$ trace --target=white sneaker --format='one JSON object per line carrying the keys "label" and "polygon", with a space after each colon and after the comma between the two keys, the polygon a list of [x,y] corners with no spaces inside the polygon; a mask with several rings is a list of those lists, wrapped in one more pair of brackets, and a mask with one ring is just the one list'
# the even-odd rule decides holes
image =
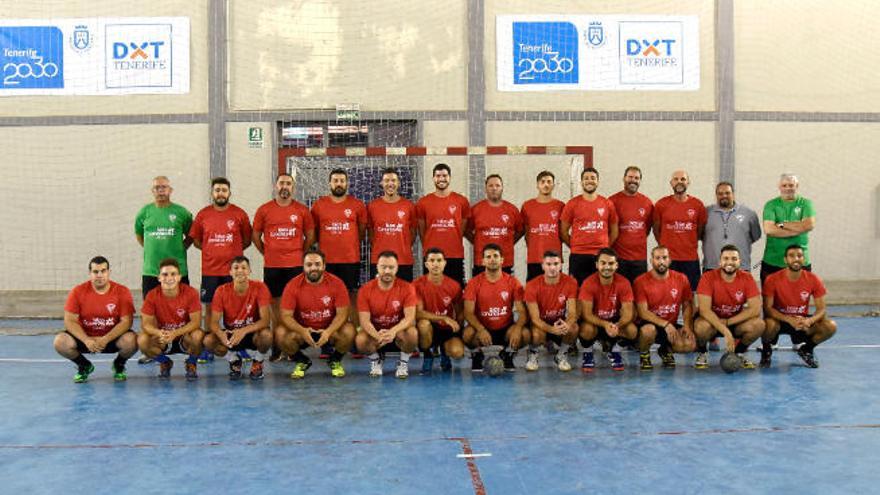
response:
{"label": "white sneaker", "polygon": [[571,371],[572,367],[565,354],[557,354],[554,359],[558,370],[564,372]]}
{"label": "white sneaker", "polygon": [[376,360],[371,360],[370,364],[370,368],[369,377],[381,377],[383,373],[383,362],[380,358]]}
{"label": "white sneaker", "polygon": [[536,371],[540,368],[538,357],[538,351],[528,351],[527,361],[524,368],[528,371]]}
{"label": "white sneaker", "polygon": [[694,364],[694,369],[706,369],[709,367],[708,360],[708,352],[698,352]]}
{"label": "white sneaker", "polygon": [[402,361],[398,361],[396,370],[395,375],[397,378],[404,379],[408,378],[408,362]]}

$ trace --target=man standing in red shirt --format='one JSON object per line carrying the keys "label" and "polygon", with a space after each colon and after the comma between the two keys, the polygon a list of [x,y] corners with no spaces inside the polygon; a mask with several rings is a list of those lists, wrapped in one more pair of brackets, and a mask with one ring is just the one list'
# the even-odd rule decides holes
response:
{"label": "man standing in red shirt", "polygon": [[467,230],[470,217],[470,207],[467,198],[449,189],[451,177],[451,169],[446,163],[438,163],[433,169],[433,179],[435,191],[422,197],[416,204],[416,212],[418,217],[419,233],[424,251],[432,247],[440,248],[446,255],[446,268],[444,273],[464,287],[464,257],[463,236]]}
{"label": "man standing in red shirt", "polygon": [[742,270],[739,249],[733,245],[726,245],[720,249],[719,267],[703,274],[697,289],[697,295],[699,315],[694,324],[698,353],[694,365],[696,369],[708,369],[707,343],[717,336],[724,336],[727,352],[735,352],[744,369],[754,369],[756,365],[744,356],[750,344],[763,335],[766,325],[761,317],[761,296],[753,277],[747,272]]}
{"label": "man standing in red shirt", "polygon": [[451,371],[451,359],[461,359],[464,353],[464,345],[461,339],[461,331],[463,327],[462,288],[457,282],[443,274],[446,262],[443,251],[435,247],[428,249],[425,258],[426,274],[418,278],[413,284],[415,288],[418,300],[416,316],[419,339],[419,346],[423,353],[422,374],[428,374],[432,371],[433,355],[432,346],[439,346],[441,353],[441,371]]}
{"label": "man standing in red shirt", "polygon": [[525,202],[520,210],[524,228],[527,247],[527,282],[544,274],[542,264],[543,254],[548,251],[562,252],[562,244],[559,232],[560,217],[565,204],[552,196],[555,185],[555,176],[550,172],[545,170],[538,174],[536,180],[537,184],[538,196]]}
{"label": "man standing in red shirt", "polygon": [[635,315],[633,305],[634,297],[632,289],[627,279],[616,272],[618,264],[615,252],[609,248],[603,248],[599,253],[597,261],[597,272],[586,279],[580,290],[578,298],[581,303],[582,321],[580,328],[580,338],[584,349],[582,367],[582,371],[589,372],[594,370],[593,344],[597,338],[601,338],[610,347],[609,360],[614,371],[623,371],[625,365],[622,357],[620,342],[631,343],[639,348],[642,369],[652,369],[649,352],[654,340],[653,334],[640,335],[638,329],[634,323]]}
{"label": "man standing in red shirt", "polygon": [[231,186],[229,180],[224,177],[217,177],[212,180],[211,187],[212,204],[203,208],[197,213],[189,232],[189,237],[193,239],[193,245],[201,250],[202,272],[200,295],[201,301],[205,306],[205,327],[210,320],[210,304],[217,287],[232,281],[229,275],[229,262],[236,256],[241,256],[252,241],[252,229],[248,215],[243,209],[229,202],[231,194]]}
{"label": "man standing in red shirt", "polygon": [[69,294],[64,309],[64,322],[65,330],[56,335],[53,346],[59,354],[77,364],[78,370],[74,377],[74,383],[84,383],[95,369],[93,363],[84,356],[85,353],[118,353],[112,365],[115,381],[125,381],[127,377],[125,370],[126,361],[137,351],[137,341],[135,333],[130,330],[134,311],[132,296],[128,288],[110,280],[109,260],[102,256],[96,256],[89,261],[89,280],[73,288]]}
{"label": "man standing in red shirt", "polygon": [[263,279],[270,292],[272,299],[272,314],[273,328],[277,323],[279,316],[279,301],[286,284],[294,277],[302,273],[302,263],[303,251],[314,243],[315,237],[313,219],[307,207],[293,199],[295,181],[290,174],[279,174],[275,184],[275,198],[260,206],[255,213],[252,238],[254,246],[264,257],[264,274]]}
{"label": "man standing in red shirt", "polygon": [[325,254],[318,249],[310,249],[304,256],[303,263],[304,273],[296,277],[287,284],[281,299],[281,320],[274,332],[276,347],[289,356],[296,356],[298,360],[290,376],[294,379],[304,378],[306,370],[312,365],[311,360],[299,351],[306,346],[320,349],[323,345],[332,345],[334,350],[330,355],[328,361],[332,376],[340,378],[346,376],[342,363],[343,355],[350,350],[355,338],[355,328],[348,320],[350,302],[347,289],[341,279],[334,275],[325,271]]}
{"label": "man standing in red shirt", "polygon": [[352,296],[356,293],[360,283],[360,243],[365,237],[367,218],[366,206],[361,201],[348,194],[348,173],[343,169],[333,169],[329,175],[330,194],[322,197],[313,203],[311,211],[315,222],[318,246],[326,253],[327,260],[326,271],[342,279]]}
{"label": "man standing in red shirt", "polygon": [[159,378],[168,380],[173,363],[167,354],[187,353],[185,379],[192,381],[198,378],[197,369],[197,358],[201,352],[204,333],[201,328],[201,308],[198,292],[190,286],[182,283],[179,265],[175,258],[167,258],[159,263],[159,277],[160,285],[149,292],[145,298],[141,313],[141,326],[142,330],[137,339],[141,353],[159,363]]}
{"label": "man standing in red shirt", "polygon": [[371,257],[370,278],[376,278],[377,274],[376,264],[379,252],[388,251],[393,251],[398,254],[400,263],[397,276],[409,282],[413,282],[413,243],[417,234],[418,223],[416,217],[414,204],[409,200],[399,195],[400,180],[398,172],[391,167],[382,171],[381,185],[385,195],[370,202],[367,207]]}
{"label": "man standing in red shirt", "polygon": [[647,272],[647,238],[652,229],[654,207],[652,201],[639,191],[642,174],[640,169],[635,166],[628,166],[624,172],[623,181],[624,188],[608,198],[614,204],[619,220],[619,235],[612,247],[618,255],[618,273],[626,278],[632,284],[638,276]]}
{"label": "man standing in red shirt", "polygon": [[413,285],[396,277],[398,265],[396,252],[387,251],[379,254],[377,261],[378,277],[365,284],[358,293],[357,305],[360,315],[361,329],[356,337],[356,347],[362,353],[368,355],[371,363],[370,377],[382,376],[385,351],[392,350],[390,345],[394,342],[401,352],[395,374],[397,378],[404,379],[408,377],[408,366],[410,355],[416,348],[418,341],[418,333],[415,325],[418,300]]}
{"label": "man standing in red shirt", "polygon": [[659,244],[668,246],[671,262],[670,269],[683,273],[687,277],[692,291],[696,290],[701,274],[698,252],[698,242],[702,238],[707,219],[707,211],[701,200],[687,194],[689,183],[689,176],[683,169],[673,172],[670,184],[674,193],[661,199],[655,205],[653,220],[653,233]]}
{"label": "man standing in red shirt", "polygon": [[[804,268],[804,248],[798,244],[792,244],[786,248],[785,257],[786,268],[767,276],[763,286],[763,294],[766,330],[762,336],[763,347],[760,365],[765,368],[771,366],[772,346],[776,344],[779,333],[787,333],[796,347],[798,355],[808,367],[816,369],[819,365],[814,355],[815,347],[833,336],[837,329],[837,323],[827,317],[825,299],[826,289],[821,279],[816,275]],[[811,296],[815,305],[815,314],[809,314]]]}
{"label": "man standing in red shirt", "polygon": [[587,167],[581,172],[581,179],[583,194],[572,198],[563,208],[561,220],[561,240],[570,246],[569,273],[581,284],[590,275],[596,272],[597,253],[600,249],[612,245],[618,237],[618,217],[613,203],[597,193],[599,182],[599,173],[595,168]]}
{"label": "man standing in red shirt", "polygon": [[543,255],[543,275],[528,282],[525,287],[524,296],[530,319],[529,329],[530,337],[530,347],[525,367],[527,371],[535,371],[539,370],[538,348],[546,343],[548,339],[554,342],[559,348],[554,360],[558,370],[563,372],[572,370],[566,353],[572,345],[576,345],[578,335],[577,282],[573,277],[562,272],[562,258],[559,252],[548,250]]}
{"label": "man standing in red shirt", "polygon": [[504,260],[502,270],[509,274],[513,274],[514,250],[514,245],[523,236],[523,228],[519,210],[511,203],[502,199],[503,191],[503,182],[501,176],[497,174],[491,174],[486,179],[484,184],[486,199],[475,204],[471,209],[471,219],[466,237],[473,243],[474,261],[472,275],[476,276],[486,270],[476,253],[482,253],[483,246],[492,243],[499,245],[502,249],[502,256]]}
{"label": "man standing in red shirt", "polygon": [[[658,353],[662,359],[664,367],[671,368],[675,367],[675,358],[673,353],[682,353],[693,352],[696,346],[695,336],[693,330],[693,296],[688,280],[683,274],[669,268],[670,263],[669,250],[660,244],[651,250],[651,258],[652,270],[638,277],[634,286],[634,290],[639,320],[639,333],[645,338],[655,338],[660,347]],[[679,314],[683,314],[683,324],[678,325]],[[642,369],[646,369],[642,357]]]}
{"label": "man standing in red shirt", "polygon": [[483,347],[495,345],[504,347],[499,356],[504,362],[505,371],[515,371],[514,358],[516,351],[529,344],[529,333],[524,328],[528,316],[523,303],[523,287],[515,277],[502,271],[503,260],[500,246],[490,243],[483,247],[482,256],[486,271],[468,281],[464,294],[464,315],[468,325],[463,332],[463,342],[472,349],[472,372],[479,372],[483,370]]}
{"label": "man standing in red shirt", "polygon": [[[238,381],[242,376],[242,361],[237,352],[241,351],[249,351],[253,357],[250,372],[251,380],[260,380],[264,378],[263,365],[266,355],[273,343],[273,334],[269,327],[269,309],[271,301],[271,295],[267,286],[262,282],[250,279],[251,270],[248,258],[243,256],[234,257],[230,264],[230,271],[233,281],[218,287],[212,302],[212,317],[209,325],[210,333],[204,338],[204,347],[220,357],[226,356],[230,366],[229,379]],[[220,323],[221,317],[223,322],[222,329]]]}

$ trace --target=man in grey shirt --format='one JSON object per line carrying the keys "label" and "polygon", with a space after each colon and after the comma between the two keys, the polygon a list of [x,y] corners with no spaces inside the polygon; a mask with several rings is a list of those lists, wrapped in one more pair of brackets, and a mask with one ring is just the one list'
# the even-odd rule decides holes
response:
{"label": "man in grey shirt", "polygon": [[756,213],[744,205],[735,202],[733,185],[728,182],[720,182],[716,187],[716,204],[706,204],[708,220],[702,241],[703,259],[703,272],[718,268],[720,251],[724,245],[731,244],[739,248],[743,271],[751,271],[751,248],[753,243],[760,239],[762,234],[760,221]]}

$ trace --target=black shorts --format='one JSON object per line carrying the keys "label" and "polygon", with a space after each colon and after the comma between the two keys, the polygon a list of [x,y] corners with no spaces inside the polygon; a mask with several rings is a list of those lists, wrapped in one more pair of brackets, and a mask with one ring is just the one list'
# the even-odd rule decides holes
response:
{"label": "black shorts", "polygon": [[[669,347],[670,343],[667,336],[665,326],[656,329],[655,343],[659,344],[662,347]],[[684,326],[677,323],[673,323],[673,325],[676,329],[680,329]],[[642,322],[639,326],[646,324],[646,322]]]}
{"label": "black shorts", "polygon": [[219,286],[233,281],[231,276],[226,275],[224,276],[202,276],[200,291],[200,301],[204,304],[209,304],[212,302],[214,293]]}
{"label": "black shorts", "polygon": [[634,284],[635,279],[639,276],[647,272],[647,260],[628,260],[618,259],[618,268],[617,273],[623,276],[632,284]]}
{"label": "black shorts", "polygon": [[583,282],[584,280],[597,271],[596,265],[597,255],[579,254],[572,253],[569,257],[569,274],[575,278],[579,287]]}
{"label": "black shorts", "polygon": [[693,292],[695,293],[701,277],[702,273],[699,262],[698,260],[689,260],[687,261],[675,260],[670,263],[669,268],[682,273],[686,276]]}
{"label": "black shorts", "polygon": [[163,353],[167,355],[172,354],[190,354],[183,341],[183,337],[178,337],[165,347]]}
{"label": "black shorts", "polygon": [[432,332],[432,346],[439,346],[444,344],[453,337],[461,338],[461,331],[457,332],[453,332],[450,328],[432,323],[431,322]]}
{"label": "black shorts", "polygon": [[466,286],[464,272],[464,260],[461,258],[446,258],[446,265],[444,269],[444,275],[451,278],[459,283],[463,289]]}
{"label": "black shorts", "polygon": [[541,263],[527,263],[527,278],[526,282],[530,281],[533,279],[543,275],[543,269]]}
{"label": "black shorts", "polygon": [[[807,336],[806,332],[796,330],[788,323],[783,321],[779,321],[780,328],[779,332],[776,337],[772,343],[775,344],[778,342],[778,335],[782,334],[786,334],[790,336],[792,344],[801,344],[807,342]],[[812,316],[811,314],[806,317]]]}
{"label": "black shorts", "polygon": [[[254,341],[254,334],[257,332],[253,332],[246,335],[239,343],[239,344],[231,348],[230,351],[236,352],[244,350],[255,350],[256,348]],[[227,330],[227,335],[231,335],[232,331]]]}
{"label": "black shorts", "polygon": [[334,263],[326,265],[326,271],[340,278],[350,292],[356,291],[360,286],[360,263]]}
{"label": "black shorts", "polygon": [[[779,267],[772,265],[767,264],[766,262],[762,261],[761,264],[760,274],[760,278],[762,286],[766,278],[770,275],[782,270],[786,267]],[[804,265],[803,268],[808,271],[811,271],[811,265]]]}
{"label": "black shorts", "polygon": [[[413,282],[413,265],[398,265],[397,277],[404,280],[408,282]],[[378,276],[377,264],[370,264],[370,278],[373,279]]]}
{"label": "black shorts", "polygon": [[[145,299],[148,293],[153,289],[159,286],[160,284],[158,277],[154,276],[142,275],[142,298]],[[182,284],[190,285],[189,277],[185,275],[181,279]]]}
{"label": "black shorts", "polygon": [[[472,277],[475,277],[485,271],[485,266],[479,266],[475,265],[472,269]],[[511,266],[507,267],[502,267],[502,271],[508,274],[513,275],[514,268]]]}
{"label": "black shorts", "polygon": [[[114,354],[119,352],[119,349],[117,345],[118,340],[129,332],[134,333],[130,330],[127,332],[122,334],[121,336],[107,344],[103,351],[99,353],[106,354]],[[68,335],[73,338],[76,343],[77,351],[81,354],[87,354],[92,353],[84,343],[71,333],[65,330],[64,332]]]}
{"label": "black shorts", "polygon": [[298,275],[303,273],[303,268],[301,267],[264,267],[263,280],[269,289],[270,293],[273,298],[277,298],[281,297],[288,282]]}
{"label": "black shorts", "polygon": [[[500,346],[505,347],[508,345],[507,338],[507,333],[510,327],[506,327],[501,329],[496,330],[486,329],[491,336],[492,340],[492,345]],[[475,335],[475,343],[479,344],[477,343]]]}

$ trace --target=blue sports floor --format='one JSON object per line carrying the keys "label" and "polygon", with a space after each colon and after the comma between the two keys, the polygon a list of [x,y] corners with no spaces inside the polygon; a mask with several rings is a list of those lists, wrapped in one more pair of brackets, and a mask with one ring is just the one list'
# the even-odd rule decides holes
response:
{"label": "blue sports floor", "polygon": [[[332,380],[326,367],[317,360],[304,381],[289,380],[290,363],[270,363],[265,381],[229,383],[224,360],[200,367],[201,379],[187,384],[179,356],[169,382],[155,379],[156,367],[129,362],[129,381],[113,383],[108,355],[96,356],[96,371],[85,385],[72,384],[74,366],[53,353],[50,336],[0,336],[0,493],[300,493],[375,494],[756,493],[880,493],[880,321],[873,318],[840,318],[838,336],[815,351],[822,368],[806,369],[793,352],[777,351],[772,368],[725,375],[717,366],[718,353],[713,353],[710,371],[692,370],[692,356],[679,356],[676,370],[637,371],[637,354],[627,353],[628,370],[613,373],[602,360],[594,374],[558,373],[544,354],[540,372],[519,371],[497,378],[471,374],[468,369],[398,380],[393,377],[391,358],[381,379],[369,379],[366,360],[345,359],[348,377]],[[469,359],[457,364],[469,369]]]}

